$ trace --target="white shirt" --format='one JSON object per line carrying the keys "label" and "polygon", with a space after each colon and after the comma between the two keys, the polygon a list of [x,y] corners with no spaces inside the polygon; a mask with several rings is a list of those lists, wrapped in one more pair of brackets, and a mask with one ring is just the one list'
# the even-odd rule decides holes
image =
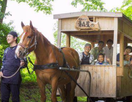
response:
{"label": "white shirt", "polygon": [[109,50],[108,46],[107,46],[103,48],[105,56],[107,57],[105,58],[109,58],[112,63],[113,55],[113,48],[112,46]]}

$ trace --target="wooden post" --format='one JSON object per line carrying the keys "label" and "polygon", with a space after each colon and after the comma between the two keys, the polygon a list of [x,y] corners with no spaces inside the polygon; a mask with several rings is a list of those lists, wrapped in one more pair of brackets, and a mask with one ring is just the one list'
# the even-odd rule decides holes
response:
{"label": "wooden post", "polygon": [[94,48],[94,42],[91,42],[91,49]]}
{"label": "wooden post", "polygon": [[61,20],[59,18],[58,23],[58,32],[57,39],[58,37],[57,42],[57,47],[59,47],[60,49],[61,45]]}
{"label": "wooden post", "polygon": [[66,47],[70,47],[70,34],[66,34]]}
{"label": "wooden post", "polygon": [[114,38],[113,49],[113,65],[117,66],[116,65],[117,53],[117,47],[118,33],[118,18],[114,18],[114,34],[113,38],[114,36],[113,40]]}
{"label": "wooden post", "polygon": [[120,67],[122,67],[123,69],[124,63],[124,34],[122,32],[120,35]]}

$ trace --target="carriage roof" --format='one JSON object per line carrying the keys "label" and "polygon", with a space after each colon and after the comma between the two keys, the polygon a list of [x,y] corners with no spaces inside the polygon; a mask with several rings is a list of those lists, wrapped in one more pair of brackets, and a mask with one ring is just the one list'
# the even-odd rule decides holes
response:
{"label": "carriage roof", "polygon": [[[130,42],[131,42],[132,38],[132,21],[126,17],[123,13],[119,12],[75,12],[73,13],[58,14],[54,15],[54,19],[59,19],[59,26],[59,30],[64,33],[68,34],[81,39],[87,41],[92,42],[96,42],[98,41],[94,39],[96,39],[106,41],[107,40],[110,38],[113,38],[114,30],[116,25],[118,28],[118,34],[123,33],[125,37],[125,41]],[[78,17],[82,15],[85,15],[89,17],[90,21],[97,22],[99,22],[100,30],[98,31],[90,31],[86,30],[80,31],[75,28],[75,23]],[[117,21],[114,20],[117,19]],[[100,39],[99,38],[100,35]],[[87,36],[88,35],[90,36]],[[118,41],[119,43],[119,40]]]}

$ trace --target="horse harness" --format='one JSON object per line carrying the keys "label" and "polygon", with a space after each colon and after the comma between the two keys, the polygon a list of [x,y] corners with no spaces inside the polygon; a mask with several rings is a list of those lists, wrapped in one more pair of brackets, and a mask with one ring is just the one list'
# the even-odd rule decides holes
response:
{"label": "horse harness", "polygon": [[[51,69],[62,67],[65,67],[70,68],[67,62],[66,61],[65,56],[62,50],[64,47],[60,48],[59,49],[59,50],[63,57],[63,65],[61,66],[59,66],[57,59],[56,53],[55,53],[53,45],[52,44],[52,48],[54,52],[54,54],[56,58],[56,62],[55,63],[51,63],[43,65],[34,65],[29,57],[28,58],[29,62],[34,66],[33,69],[33,71],[38,70]],[[29,68],[27,67],[28,72],[31,74],[29,71]],[[32,71],[32,73],[33,73],[33,72]]]}

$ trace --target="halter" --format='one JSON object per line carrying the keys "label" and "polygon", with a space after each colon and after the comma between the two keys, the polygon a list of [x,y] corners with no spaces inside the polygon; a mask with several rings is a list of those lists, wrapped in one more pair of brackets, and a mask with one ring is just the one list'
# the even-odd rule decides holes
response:
{"label": "halter", "polygon": [[[32,36],[32,38],[29,44],[27,45],[30,45],[26,48],[22,43],[18,43],[18,45],[22,47],[24,49],[23,53],[20,53],[24,55],[25,53],[27,57],[28,53],[29,55],[29,51],[28,50],[34,46],[35,46],[35,47],[34,51],[36,49],[37,41],[35,33],[33,38]],[[33,39],[35,39],[34,43],[31,45],[31,44],[33,41]]]}

